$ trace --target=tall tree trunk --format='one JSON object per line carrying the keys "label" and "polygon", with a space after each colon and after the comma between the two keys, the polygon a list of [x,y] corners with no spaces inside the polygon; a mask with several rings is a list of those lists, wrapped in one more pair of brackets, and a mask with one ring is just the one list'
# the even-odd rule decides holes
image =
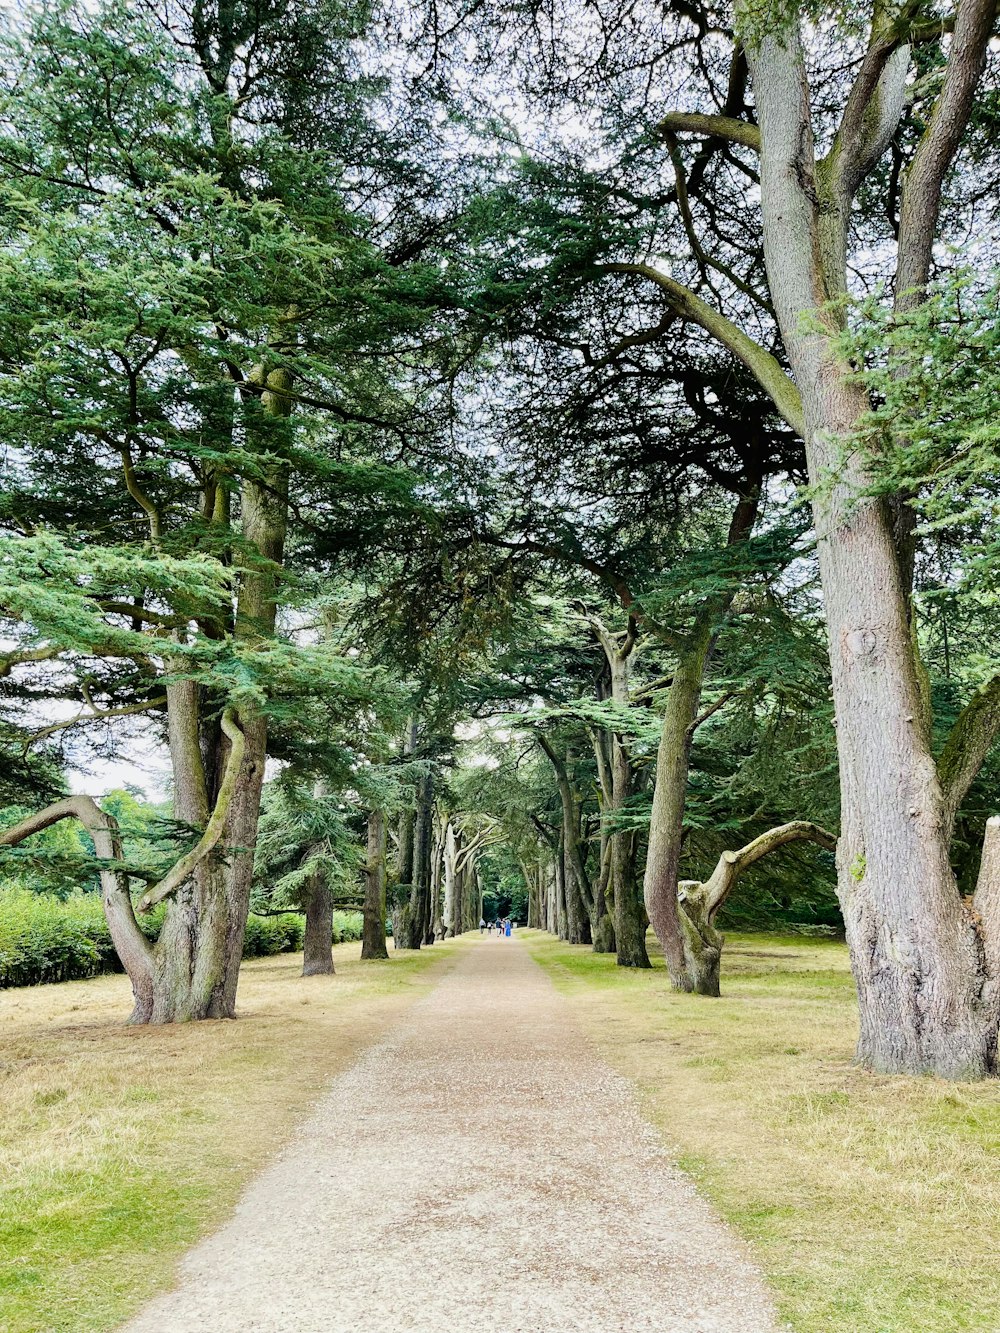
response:
{"label": "tall tree trunk", "polygon": [[439,818],[435,823],[433,848],[432,852],[430,882],[432,907],[431,920],[431,943],[443,940],[446,935],[443,911],[444,877],[445,827]]}
{"label": "tall tree trunk", "polygon": [[406,918],[404,948],[419,949],[426,940],[430,910],[430,866],[433,813],[433,779],[429,773],[423,775],[418,783],[413,842],[413,880]]}
{"label": "tall tree trunk", "polygon": [[582,834],[579,803],[568,773],[573,757],[568,754],[565,760],[558,755],[545,737],[539,733],[538,743],[552,764],[560,796],[563,825],[562,845],[563,849],[566,937],[570,943],[592,943],[592,930],[591,923],[594,910],[594,899],[591,891]]}
{"label": "tall tree trunk", "polygon": [[666,961],[669,976],[674,989],[690,990],[678,904],[678,890],[691,744],[706,667],[714,637],[714,608],[704,609],[677,661],[667,696],[657,757],[644,885],[645,907]]}
{"label": "tall tree trunk", "polygon": [[[632,766],[626,738],[619,730],[611,730],[609,813],[612,823],[610,834],[610,876],[614,906],[614,939],[618,966],[646,968],[651,966],[645,946],[647,914],[635,875],[635,834],[612,825],[622,815],[632,794]],[[592,617],[591,624],[604,651],[610,676],[612,703],[625,710],[631,703],[630,680],[631,660],[637,644],[637,624],[631,617],[622,641],[610,634],[599,619]]]}
{"label": "tall tree trunk", "polygon": [[[665,707],[655,775],[644,886],[645,909],[664,955],[672,986],[679,990],[688,990],[690,980],[684,952],[684,936],[678,908],[678,887],[691,748],[705,676],[721,623],[730,608],[736,592],[735,580],[730,589],[703,602],[692,627],[681,641]],[[748,478],[732,513],[726,547],[735,547],[750,536],[759,511],[761,484],[759,477]]]}
{"label": "tall tree trunk", "polygon": [[556,934],[560,940],[567,941],[569,937],[568,930],[568,915],[566,889],[566,882],[567,878],[565,848],[560,838],[555,870]]}
{"label": "tall tree trunk", "polygon": [[312,873],[308,881],[305,904],[305,929],[303,945],[303,976],[335,974],[332,952],[333,900],[327,875],[323,870]]}
{"label": "tall tree trunk", "polygon": [[[775,310],[801,397],[831,661],[841,778],[842,828],[838,846],[839,892],[861,1011],[858,1059],[871,1070],[975,1079],[995,1070],[1000,994],[981,914],[970,913],[960,899],[950,865],[943,796],[931,750],[897,554],[885,507],[867,496],[871,483],[859,455],[843,448],[870,408],[836,344],[843,317],[826,303],[845,288],[844,259],[851,192],[839,157],[818,171],[813,144],[809,91],[796,20],[779,33],[766,35],[750,52],[761,137],[761,182],[765,259]],[[880,118],[902,105],[906,69],[886,64],[877,93]],[[874,161],[885,146],[876,142],[867,153]],[[957,28],[951,58],[961,49]]]}
{"label": "tall tree trunk", "polygon": [[386,940],[386,822],[383,810],[373,810],[368,818],[367,857],[365,869],[365,887],[361,959],[365,960],[388,959]]}
{"label": "tall tree trunk", "polygon": [[[303,945],[303,976],[335,974],[332,952],[333,897],[327,872],[321,869],[311,875],[307,885],[304,905],[305,915],[305,927]],[[321,778],[315,782],[313,794],[315,799],[320,800],[327,795],[327,784]],[[324,850],[321,844],[312,849],[313,855]]]}
{"label": "tall tree trunk", "polygon": [[397,872],[393,898],[392,918],[394,949],[409,947],[410,919],[410,901],[413,890],[414,868],[414,842],[416,810],[409,806],[400,813],[397,846]]}
{"label": "tall tree trunk", "polygon": [[457,935],[460,913],[456,893],[456,865],[459,852],[459,840],[454,826],[449,817],[444,831],[443,864],[444,886],[444,919],[445,937]]}

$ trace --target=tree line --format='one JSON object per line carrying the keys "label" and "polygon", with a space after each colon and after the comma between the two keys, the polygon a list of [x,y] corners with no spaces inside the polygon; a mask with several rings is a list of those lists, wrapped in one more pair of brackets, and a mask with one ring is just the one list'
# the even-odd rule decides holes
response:
{"label": "tree line", "polygon": [[[66,818],[86,828],[111,935],[135,990],[135,1022],[233,1016],[246,917],[259,885],[306,912],[306,969],[325,969],[337,894],[366,903],[366,951],[384,950],[387,910],[396,944],[415,949],[478,921],[482,897],[524,883],[530,920],[642,969],[650,923],[676,989],[719,993],[723,915],[747,903],[843,923],[859,997],[859,1061],[868,1069],[970,1078],[994,1074],[1000,1011],[1000,823],[991,820],[1000,711],[995,602],[996,127],[996,8],[985,0],[821,10],[745,2],[688,7],[484,4],[422,7],[139,1],[50,8],[7,24],[2,62],[0,411],[5,439],[0,514],[0,678],[7,861],[24,866]],[[129,763],[151,745],[169,754],[171,807],[157,856],[129,856],[114,815],[68,782],[89,761]],[[163,928],[152,944],[135,917],[163,905]]]}

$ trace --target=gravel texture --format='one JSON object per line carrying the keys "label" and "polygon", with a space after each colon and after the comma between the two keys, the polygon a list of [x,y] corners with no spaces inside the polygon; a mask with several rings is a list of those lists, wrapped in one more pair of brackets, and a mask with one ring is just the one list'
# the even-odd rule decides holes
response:
{"label": "gravel texture", "polygon": [[146,1307],[124,1333],[232,1333],[256,1330],[266,1333],[487,1333],[776,1333],[778,1326],[763,1282],[739,1243],[667,1158],[656,1132],[640,1117],[631,1087],[594,1055],[574,1022],[571,1008],[518,941],[487,937],[459,955],[457,963],[387,1036],[336,1079],[294,1141],[248,1188],[227,1226],[189,1252],[181,1265],[179,1287]]}

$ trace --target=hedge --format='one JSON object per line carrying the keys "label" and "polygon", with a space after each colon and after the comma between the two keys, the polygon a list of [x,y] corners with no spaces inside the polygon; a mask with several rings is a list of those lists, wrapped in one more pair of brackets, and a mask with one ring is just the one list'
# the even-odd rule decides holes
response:
{"label": "hedge", "polygon": [[[63,899],[33,893],[17,887],[0,889],[0,988],[87,978],[121,969],[110,938],[98,894],[79,894]],[[301,916],[289,913],[269,916],[250,915],[247,923],[243,957],[251,958],[301,950],[304,928]],[[334,942],[361,938],[361,913],[334,913]],[[163,917],[162,909],[140,920],[143,930],[153,939],[158,934]]]}

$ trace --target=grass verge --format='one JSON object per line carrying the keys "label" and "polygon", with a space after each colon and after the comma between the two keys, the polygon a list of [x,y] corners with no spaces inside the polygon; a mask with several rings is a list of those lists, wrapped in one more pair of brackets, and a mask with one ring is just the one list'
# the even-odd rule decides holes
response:
{"label": "grass verge", "polygon": [[245,963],[240,979],[240,1020],[147,1028],[122,1027],[131,1005],[128,981],[119,976],[0,992],[0,1182],[0,1330],[9,1333],[108,1333],[155,1292],[169,1286],[178,1254],[226,1218],[247,1178],[274,1154],[332,1077],[428,987],[464,943],[461,938],[418,953],[393,954],[388,963],[360,963],[357,942],[335,948],[336,976],[301,979],[301,955],[284,955]]}
{"label": "grass verge", "polygon": [[1000,1321],[1000,1086],[867,1075],[851,1065],[857,1013],[846,951],[842,944],[791,937],[730,934],[724,955],[722,1000],[674,994],[660,961],[652,973],[617,968],[614,959],[528,931],[518,932],[561,989],[576,1003],[580,1021],[605,1059],[639,1087],[646,1111],[701,1189],[749,1242],[774,1291],[781,1315],[800,1333],[998,1333]]}

